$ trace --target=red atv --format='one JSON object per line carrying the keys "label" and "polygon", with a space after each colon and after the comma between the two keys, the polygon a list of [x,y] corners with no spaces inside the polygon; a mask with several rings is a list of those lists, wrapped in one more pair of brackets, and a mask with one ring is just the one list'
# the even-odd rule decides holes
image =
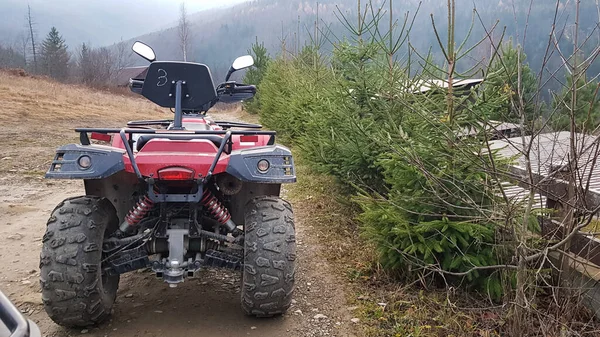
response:
{"label": "red atv", "polygon": [[292,153],[287,148],[275,144],[275,132],[259,131],[260,125],[213,121],[205,113],[218,102],[240,101],[254,97],[257,88],[228,81],[233,72],[253,66],[252,56],[239,57],[233,64],[224,83],[215,88],[209,68],[203,64],[179,62],[157,62],[152,48],[137,41],[132,50],[151,62],[145,80],[130,80],[131,89],[162,107],[174,109],[174,120],[136,121],[121,129],[95,128],[77,128],[81,144],[71,144],[59,148],[46,177],[56,179],[84,179],[86,196],[70,198],[58,204],[48,221],[40,259],[42,295],[46,311],[56,323],[66,326],[85,326],[102,322],[110,313],[116,296],[120,274],[148,267],[173,288],[205,267],[229,268],[242,271],[241,303],[244,311],[251,315],[267,317],[284,313],[291,304],[294,281],[296,253],[294,219],[291,205],[279,197],[281,184],[296,182]]}

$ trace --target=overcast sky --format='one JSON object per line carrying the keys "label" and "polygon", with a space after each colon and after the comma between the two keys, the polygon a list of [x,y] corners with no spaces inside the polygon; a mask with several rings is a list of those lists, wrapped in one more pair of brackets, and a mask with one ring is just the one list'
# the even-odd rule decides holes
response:
{"label": "overcast sky", "polygon": [[[198,11],[221,6],[228,6],[243,2],[249,0],[190,0],[184,0],[184,1],[189,9],[194,11]],[[161,1],[170,4],[174,2],[173,0],[159,0]]]}
{"label": "overcast sky", "polygon": [[[107,45],[116,42],[122,38],[127,39],[173,26],[179,17],[179,8],[181,1],[174,0],[29,0],[0,0],[0,43],[14,43],[19,40],[18,35],[26,32],[26,22],[27,4],[31,7],[39,40],[45,37],[52,26],[56,27],[70,46],[79,45],[83,42],[88,42],[95,46]],[[213,8],[230,6],[250,0],[183,0],[186,4],[189,14]]]}

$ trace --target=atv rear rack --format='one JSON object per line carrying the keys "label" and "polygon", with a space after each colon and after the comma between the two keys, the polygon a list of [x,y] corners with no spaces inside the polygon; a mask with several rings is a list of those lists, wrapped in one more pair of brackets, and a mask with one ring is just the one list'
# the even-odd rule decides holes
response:
{"label": "atv rear rack", "polygon": [[183,135],[187,134],[212,135],[225,135],[228,131],[233,135],[266,135],[275,136],[277,132],[273,131],[240,130],[177,130],[155,129],[124,128],[77,128],[74,130],[80,134],[80,140],[82,141],[82,145],[90,145],[90,142],[87,133],[95,132],[105,134],[114,134],[121,133],[122,130],[127,134],[178,134]]}
{"label": "atv rear rack", "polygon": [[190,135],[190,139],[196,139],[195,135],[224,135],[223,140],[206,176],[202,181],[207,182],[212,176],[214,170],[226,146],[232,147],[231,135],[267,135],[271,136],[268,145],[274,145],[276,133],[275,131],[264,131],[242,130],[238,131],[226,130],[182,130],[144,129],[124,128],[120,129],[116,128],[76,128],[75,131],[80,133],[80,139],[81,145],[90,145],[91,143],[87,133],[115,134],[119,134],[122,140],[134,171],[136,175],[140,180],[144,179],[135,160],[133,149],[133,145],[132,134],[141,134]]}

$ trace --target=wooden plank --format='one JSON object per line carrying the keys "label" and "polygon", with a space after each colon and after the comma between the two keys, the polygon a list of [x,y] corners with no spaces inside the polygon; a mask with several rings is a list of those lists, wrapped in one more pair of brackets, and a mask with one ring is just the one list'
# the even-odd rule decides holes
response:
{"label": "wooden plank", "polygon": [[[569,251],[580,257],[584,258],[589,261],[599,266],[600,266],[600,241],[591,235],[577,234],[572,239]],[[545,239],[556,241],[562,240],[565,236],[565,227],[559,222],[545,218],[541,220],[542,226],[542,234]]]}

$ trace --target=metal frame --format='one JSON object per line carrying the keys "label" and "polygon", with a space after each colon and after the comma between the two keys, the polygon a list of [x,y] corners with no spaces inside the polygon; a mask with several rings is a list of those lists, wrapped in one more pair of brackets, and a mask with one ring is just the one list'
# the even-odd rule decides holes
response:
{"label": "metal frame", "polygon": [[197,203],[201,200],[203,195],[204,189],[203,190],[204,181],[198,181],[198,191],[194,194],[164,194],[156,193],[156,190],[154,188],[154,184],[151,179],[148,179],[148,196],[153,202],[160,203],[170,202],[187,203]]}
{"label": "metal frame", "polygon": [[[132,134],[160,134],[171,135],[175,134],[180,135],[224,135],[221,145],[205,179],[206,182],[211,176],[225,148],[225,145],[232,145],[231,137],[234,135],[267,135],[272,136],[269,143],[273,142],[276,135],[276,131],[260,131],[246,130],[242,131],[222,130],[182,130],[178,131],[160,130],[123,128],[119,129],[115,128],[78,128],[74,130],[80,133],[80,140],[83,145],[90,145],[91,143],[86,133],[94,132],[106,134],[119,134],[129,158],[136,176],[142,180],[144,179],[135,160],[134,154],[130,140]],[[130,135],[128,140],[126,134]]]}
{"label": "metal frame", "polygon": [[239,128],[260,129],[262,129],[262,125],[258,124],[240,123],[236,122],[218,121],[214,121],[214,123],[225,129],[234,128],[238,127]]}
{"label": "metal frame", "polygon": [[[260,129],[262,129],[263,126],[259,124],[245,123],[238,122],[220,121],[214,121],[213,123],[221,127],[225,130],[232,128]],[[135,127],[156,125],[165,126],[165,127],[174,124],[174,120],[162,119],[164,120],[150,120],[130,121],[127,123],[127,127]],[[183,117],[199,117],[203,119],[206,117],[202,114],[192,113],[186,113],[184,110]]]}
{"label": "metal frame", "polygon": [[184,130],[183,126],[182,125],[182,118],[183,114],[182,109],[182,97],[183,85],[187,82],[180,80],[178,80],[175,85],[176,85],[175,112],[173,127],[172,129],[175,130]]}
{"label": "metal frame", "polygon": [[232,132],[233,131],[227,131],[215,157],[215,158],[209,169],[206,176],[203,181],[203,183],[206,183],[212,177],[213,173],[214,170],[219,161],[221,156],[224,151],[226,145],[232,146],[231,140]]}
{"label": "metal frame", "polygon": [[122,141],[124,145],[131,163],[135,173],[137,177],[141,180],[143,180],[143,177],[135,160],[133,150],[131,145],[129,141],[126,136],[124,129],[122,129],[119,133]]}
{"label": "metal frame", "polygon": [[273,131],[236,130],[188,130],[174,131],[162,129],[146,129],[124,128],[76,128],[75,131],[81,133],[87,133],[94,132],[108,134],[116,134],[122,131],[128,134],[180,134],[185,135],[185,134],[216,135],[224,135],[231,131],[231,135],[266,135],[275,136],[277,132]]}

